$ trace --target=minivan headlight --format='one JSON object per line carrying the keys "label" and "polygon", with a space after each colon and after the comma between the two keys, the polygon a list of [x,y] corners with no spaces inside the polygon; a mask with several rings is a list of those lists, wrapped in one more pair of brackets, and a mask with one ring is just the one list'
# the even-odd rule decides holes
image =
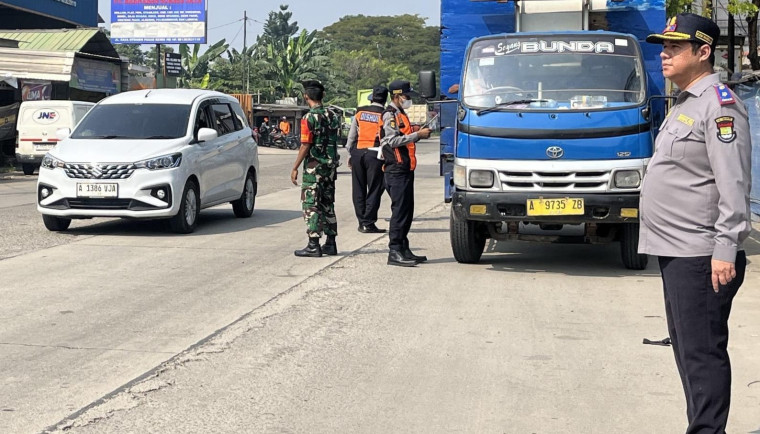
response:
{"label": "minivan headlight", "polygon": [[140,161],[135,163],[135,168],[145,168],[149,170],[157,170],[175,168],[180,166],[182,158],[182,153],[174,153],[176,154],[166,155],[162,156]]}
{"label": "minivan headlight", "polygon": [[51,169],[60,168],[64,167],[64,163],[61,161],[53,157],[49,154],[46,154],[43,158],[42,162],[41,163],[41,167],[48,169]]}
{"label": "minivan headlight", "polygon": [[636,188],[640,186],[641,182],[641,176],[638,170],[622,170],[616,172],[614,178],[615,186],[618,188]]}
{"label": "minivan headlight", "polygon": [[494,175],[492,171],[488,170],[471,170],[469,175],[470,187],[488,188],[492,187],[494,183]]}

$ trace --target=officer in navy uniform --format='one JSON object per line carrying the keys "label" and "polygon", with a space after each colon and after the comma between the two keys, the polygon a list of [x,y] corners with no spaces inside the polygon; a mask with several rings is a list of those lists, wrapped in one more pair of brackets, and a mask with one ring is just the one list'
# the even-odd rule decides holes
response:
{"label": "officer in navy uniform", "polygon": [[386,229],[381,229],[376,226],[377,217],[382,195],[385,189],[382,159],[378,158],[378,154],[380,143],[380,131],[383,125],[382,116],[388,96],[388,89],[384,86],[375,86],[370,97],[371,105],[359,107],[351,123],[347,139],[347,145],[350,155],[352,178],[352,194],[355,213],[359,223],[358,231],[364,233],[384,233]]}
{"label": "officer in navy uniform", "polygon": [[669,20],[663,33],[647,36],[647,42],[663,44],[661,56],[663,72],[681,91],[660,129],[642,187],[639,253],[658,256],[663,283],[667,323],[678,369],[685,394],[688,424],[687,433],[724,433],[729,413],[731,386],[731,371],[728,351],[728,322],[732,301],[744,279],[747,259],[741,245],[751,231],[750,208],[751,144],[747,110],[733,92],[719,81],[719,74],[713,73],[714,53],[720,33],[719,27],[709,19],[693,14],[680,14]]}
{"label": "officer in navy uniform", "polygon": [[412,132],[412,127],[405,110],[411,106],[411,98],[416,94],[408,81],[395,80],[388,86],[391,97],[391,102],[382,114],[383,127],[381,131],[381,150],[384,161],[385,183],[392,201],[392,213],[389,232],[389,254],[387,262],[390,265],[411,267],[428,260],[425,256],[417,256],[410,251],[408,236],[413,218],[414,204],[414,171],[417,165],[415,144],[418,140],[428,138],[431,132],[430,128],[423,128],[416,132]]}

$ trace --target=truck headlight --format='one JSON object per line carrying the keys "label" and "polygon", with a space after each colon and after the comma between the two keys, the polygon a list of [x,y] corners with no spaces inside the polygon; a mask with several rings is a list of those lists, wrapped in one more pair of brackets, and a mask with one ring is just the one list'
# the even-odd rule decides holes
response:
{"label": "truck headlight", "polygon": [[174,168],[179,167],[181,163],[182,155],[181,153],[174,153],[176,154],[162,156],[137,162],[135,164],[135,168],[146,168],[150,170],[156,170]]}
{"label": "truck headlight", "polygon": [[454,165],[454,185],[459,188],[466,188],[466,166]]}
{"label": "truck headlight", "polygon": [[615,187],[618,188],[638,188],[641,183],[641,176],[638,170],[622,170],[615,173],[614,179]]}
{"label": "truck headlight", "polygon": [[469,177],[469,182],[471,187],[488,188],[492,187],[494,183],[494,175],[492,171],[484,170],[471,170]]}
{"label": "truck headlight", "polygon": [[64,163],[61,161],[53,157],[49,154],[46,154],[43,159],[41,163],[41,167],[48,169],[53,169],[57,168],[64,167]]}

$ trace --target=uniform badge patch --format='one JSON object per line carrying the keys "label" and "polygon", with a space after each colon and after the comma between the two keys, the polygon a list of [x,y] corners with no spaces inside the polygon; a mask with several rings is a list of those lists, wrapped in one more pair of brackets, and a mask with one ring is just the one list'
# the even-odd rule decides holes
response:
{"label": "uniform badge patch", "polygon": [[394,119],[390,121],[390,127],[395,129],[396,127],[396,123],[395,119]]}
{"label": "uniform badge patch", "polygon": [[679,114],[679,117],[678,115],[677,120],[689,126],[693,126],[694,122],[695,122],[694,119],[691,118],[683,114]]}
{"label": "uniform badge patch", "polygon": [[715,89],[718,96],[719,101],[720,105],[725,105],[734,104],[735,100],[727,86],[723,84],[719,84],[714,86]]}
{"label": "uniform badge patch", "polygon": [[724,116],[716,119],[715,120],[718,129],[717,136],[720,141],[725,143],[729,143],[733,141],[736,137],[736,133],[734,127],[734,117],[728,116]]}

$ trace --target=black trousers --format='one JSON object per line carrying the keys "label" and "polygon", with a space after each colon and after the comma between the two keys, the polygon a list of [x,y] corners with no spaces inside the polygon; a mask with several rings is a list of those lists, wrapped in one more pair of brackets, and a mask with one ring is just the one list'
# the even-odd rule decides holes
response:
{"label": "black trousers", "polygon": [[377,221],[377,217],[382,195],[385,189],[383,170],[383,161],[377,158],[378,153],[370,150],[353,148],[351,151],[352,177],[352,195],[355,212],[359,224],[364,226],[373,224]]}
{"label": "black trousers", "polygon": [[658,257],[663,281],[667,322],[677,367],[686,396],[688,425],[687,434],[706,433],[724,433],[729,413],[731,389],[731,368],[727,347],[729,334],[728,321],[733,299],[744,280],[746,265],[746,254],[741,250],[737,255],[735,265],[737,276],[726,286],[721,285],[719,292],[714,292],[711,279],[711,257]]}
{"label": "black trousers", "polygon": [[389,230],[389,249],[394,250],[402,250],[409,247],[408,234],[410,230],[413,218],[414,206],[414,171],[407,171],[403,172],[385,172],[385,183],[391,198],[391,207],[392,213]]}

